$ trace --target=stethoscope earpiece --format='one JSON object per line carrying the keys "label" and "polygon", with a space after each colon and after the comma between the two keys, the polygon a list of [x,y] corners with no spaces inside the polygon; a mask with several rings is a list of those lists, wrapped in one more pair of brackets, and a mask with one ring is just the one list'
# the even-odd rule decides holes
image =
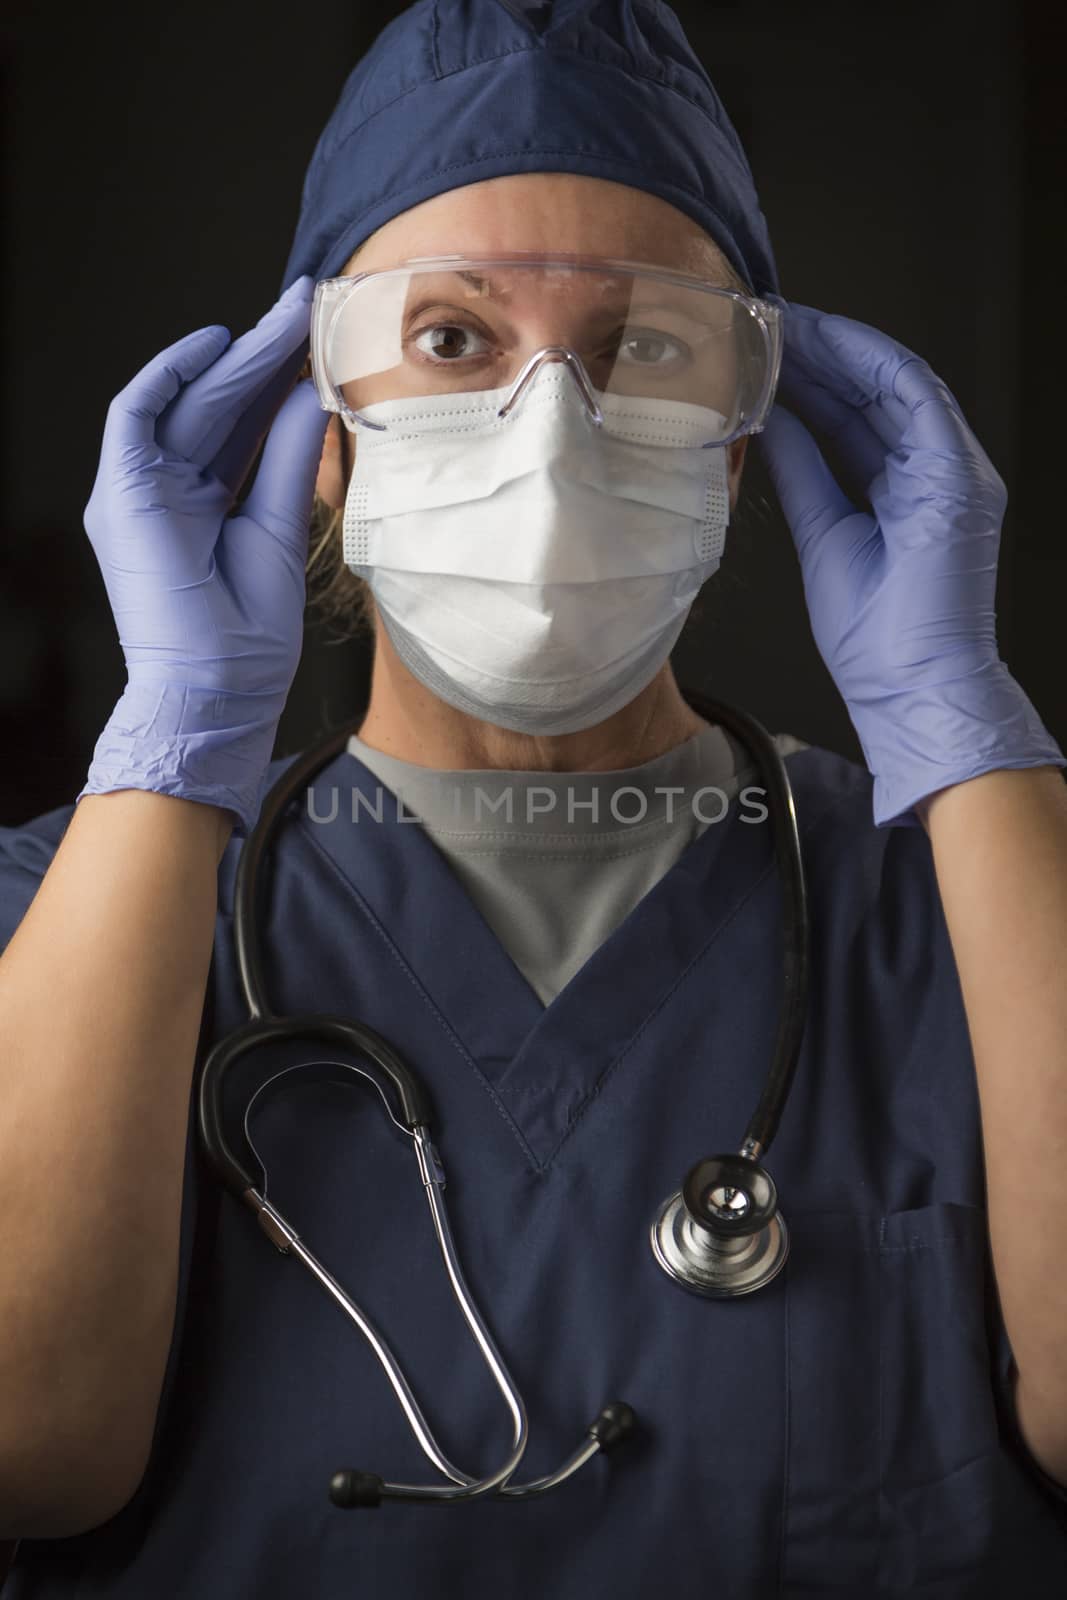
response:
{"label": "stethoscope earpiece", "polygon": [[654,1256],[667,1275],[684,1288],[708,1297],[727,1298],[749,1293],[769,1283],[783,1267],[789,1251],[788,1231],[777,1207],[777,1190],[768,1173],[752,1157],[730,1153],[704,1158],[689,1171],[680,1190],[662,1205],[652,1225],[650,1236]]}

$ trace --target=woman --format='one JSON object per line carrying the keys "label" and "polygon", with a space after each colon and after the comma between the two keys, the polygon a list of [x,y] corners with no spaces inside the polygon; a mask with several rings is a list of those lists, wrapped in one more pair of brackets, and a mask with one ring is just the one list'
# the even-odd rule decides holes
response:
{"label": "woman", "polygon": [[[768,240],[736,134],[665,6],[439,2],[397,18],[350,79],[313,160],[282,300],[243,340],[202,329],[151,362],[112,405],[86,523],[105,577],[130,676],[77,803],[4,834],[5,1222],[3,1534],[22,1540],[8,1586],[17,1595],[649,1594],[998,1593],[1006,1578],[1038,1594],[1067,1556],[1062,1298],[1043,1261],[1061,1184],[1064,1003],[1056,978],[1067,909],[1067,821],[1058,750],[995,654],[992,601],[1003,487],[948,392],[922,362],[870,327],[780,302]],[[294,1272],[196,1154],[189,1098],[194,1063],[244,1017],[232,945],[236,858],[273,778],[272,738],[298,660],[312,486],[344,518],[344,561],[368,585],[376,629],[367,708],[280,833],[263,933],[274,1009],[360,1017],[418,1070],[432,1101],[455,1238],[490,1330],[529,1408],[529,1444],[512,1486],[555,1472],[607,1401],[627,1401],[636,1420],[615,1451],[539,1497],[340,1508],[326,1491],[337,1468],[440,1487],[370,1349],[306,1273]],[[668,655],[697,589],[717,567],[748,440],[729,426],[748,305],[763,297],[761,340],[782,313],[785,397],[761,439],[798,547],[815,637],[855,722],[871,772],[785,740],[812,907],[812,994],[795,1084],[769,1161],[789,1225],[789,1255],[756,1291],[725,1299],[684,1292],[652,1255],[649,1223],[701,1154],[735,1147],[768,1070],[781,982],[781,897],[746,750],[675,683]],[[406,1151],[367,1094],[294,1078],[258,1106],[253,1131],[274,1204],[388,1336],[442,1451],[471,1479],[497,1473],[513,1444],[508,1414],[449,1290]],[[336,289],[355,334],[316,345],[319,396],[294,377],[307,349],[312,282],[375,274]],[[839,440],[873,508],[856,509],[829,476],[801,417]],[[706,345],[650,318],[653,287],[703,307]],[[620,341],[601,313],[621,284],[644,318]],[[266,1051],[255,1082],[315,1054],[297,1042]],[[265,453],[248,499],[227,517],[268,423]],[[478,264],[458,274],[410,262],[452,254]]]}

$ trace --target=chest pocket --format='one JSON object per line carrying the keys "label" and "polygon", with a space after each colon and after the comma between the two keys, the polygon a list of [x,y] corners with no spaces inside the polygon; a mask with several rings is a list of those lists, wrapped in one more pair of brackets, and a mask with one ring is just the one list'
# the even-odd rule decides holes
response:
{"label": "chest pocket", "polygon": [[789,1435],[782,1573],[782,1595],[872,1592],[971,1596],[994,1541],[1000,1450],[986,1320],[988,1280],[985,1212],[975,1206],[943,1203],[882,1216],[820,1213],[788,1218],[794,1236],[789,1265]]}

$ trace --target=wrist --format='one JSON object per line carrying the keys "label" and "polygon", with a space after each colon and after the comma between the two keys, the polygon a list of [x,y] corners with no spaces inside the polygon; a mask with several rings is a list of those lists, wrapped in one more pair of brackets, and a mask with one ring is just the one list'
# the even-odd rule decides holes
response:
{"label": "wrist", "polygon": [[122,788],[138,788],[214,806],[226,816],[219,832],[235,826],[249,831],[258,812],[285,695],[242,695],[205,690],[168,682],[147,683],[139,680],[128,683],[95,747],[85,787],[79,795],[110,792]]}
{"label": "wrist", "polygon": [[874,778],[874,819],[877,825],[926,825],[929,804],[936,793],[999,769],[1022,769],[1042,766],[1063,767],[1067,762],[1027,695],[1001,660],[995,659],[973,673],[943,683],[901,691],[874,706],[859,710],[849,707],[868,767]]}

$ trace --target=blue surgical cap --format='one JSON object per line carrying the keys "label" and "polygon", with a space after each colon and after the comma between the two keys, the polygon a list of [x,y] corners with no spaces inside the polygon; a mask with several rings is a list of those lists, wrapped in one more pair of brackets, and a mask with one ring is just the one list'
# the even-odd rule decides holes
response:
{"label": "blue surgical cap", "polygon": [[694,219],[708,233],[756,295],[779,290],[768,232],[743,146],[704,68],[693,52],[675,14],[663,0],[419,0],[386,26],[346,80],[340,98],[316,146],[304,182],[300,215],[281,288],[307,273],[318,279],[338,274],[361,243],[391,218],[440,193],[490,178],[528,172],[565,172],[611,180],[657,195]]}

